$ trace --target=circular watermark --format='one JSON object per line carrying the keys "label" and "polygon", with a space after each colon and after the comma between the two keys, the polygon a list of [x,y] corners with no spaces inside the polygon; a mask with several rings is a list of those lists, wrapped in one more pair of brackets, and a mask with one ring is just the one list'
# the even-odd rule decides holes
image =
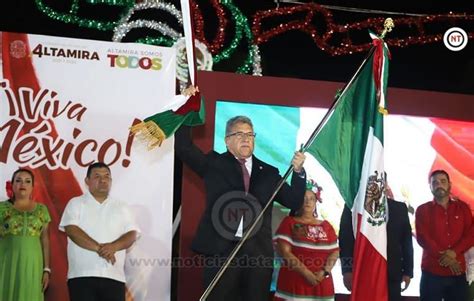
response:
{"label": "circular watermark", "polygon": [[27,53],[26,51],[26,47],[25,43],[21,40],[15,40],[10,43],[10,52],[11,56],[17,59],[23,58],[26,57]]}
{"label": "circular watermark", "polygon": [[443,41],[445,45],[449,50],[454,51],[459,51],[465,48],[468,42],[468,36],[466,32],[461,28],[457,27],[452,27],[446,31],[443,37]]}
{"label": "circular watermark", "polygon": [[[243,191],[231,191],[218,198],[212,208],[211,217],[213,226],[221,236],[229,240],[239,240],[243,236],[259,214],[261,213],[262,207],[256,197]],[[257,224],[249,237],[253,236],[260,228],[262,224],[262,218]]]}

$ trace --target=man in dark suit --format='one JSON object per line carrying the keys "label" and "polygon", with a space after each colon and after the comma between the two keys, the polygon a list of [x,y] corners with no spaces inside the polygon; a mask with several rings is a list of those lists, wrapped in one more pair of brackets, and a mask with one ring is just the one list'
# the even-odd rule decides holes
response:
{"label": "man in dark suit", "polygon": [[[409,220],[407,207],[404,203],[388,198],[387,247],[387,264],[389,301],[396,301],[401,300],[401,282],[405,282],[403,290],[407,288],[413,275],[413,253],[412,232]],[[352,290],[352,263],[354,248],[354,241],[351,210],[345,205],[341,218],[340,224],[339,239],[340,255],[344,284],[346,288],[350,291]]]}
{"label": "man in dark suit", "polygon": [[[192,244],[192,250],[205,256],[204,277],[204,287],[208,286],[225,260],[273,194],[282,178],[276,168],[260,160],[253,155],[255,138],[255,134],[251,120],[244,116],[237,116],[227,121],[225,141],[228,151],[221,154],[212,151],[205,154],[192,143],[189,128],[183,127],[175,133],[175,149],[179,158],[204,179],[206,192],[206,207],[202,217]],[[237,254],[235,259],[212,291],[207,300],[229,301],[234,300],[269,300],[273,261],[271,218],[272,206],[266,210],[262,220]],[[284,206],[295,210],[300,208],[304,198],[306,178],[303,166],[305,155],[296,151],[292,160],[293,172],[290,186],[285,183],[279,191],[275,199]]]}

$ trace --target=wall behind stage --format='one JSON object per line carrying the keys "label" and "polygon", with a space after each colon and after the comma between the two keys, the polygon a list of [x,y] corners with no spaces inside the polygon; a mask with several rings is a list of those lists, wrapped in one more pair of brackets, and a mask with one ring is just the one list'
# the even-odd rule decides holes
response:
{"label": "wall behind stage", "polygon": [[[327,108],[331,105],[336,91],[343,87],[343,83],[301,80],[295,79],[264,77],[256,77],[217,72],[200,72],[200,88],[206,100],[206,126],[196,127],[193,131],[194,142],[205,151],[213,149],[215,132],[222,131],[226,124],[214,124],[217,100],[226,100],[245,103],[280,105],[296,107],[316,107]],[[182,218],[180,238],[180,250],[181,264],[179,268],[178,287],[178,301],[197,300],[203,291],[201,277],[201,267],[195,259],[196,255],[190,249],[190,245],[204,208],[205,199],[202,180],[185,166],[183,170],[182,205]],[[474,96],[415,90],[388,88],[388,106],[390,114],[436,117],[461,121],[474,121]],[[275,127],[276,134],[279,128]],[[240,113],[246,115],[245,111]]]}
{"label": "wall behind stage", "polygon": [[[175,54],[174,49],[135,44],[103,42],[3,32],[1,36],[0,101],[0,183],[5,183],[17,167],[27,167],[33,170],[36,178],[34,192],[36,201],[46,204],[52,218],[50,229],[52,278],[46,296],[48,301],[68,301],[66,282],[67,263],[65,234],[58,231],[58,224],[65,206],[71,198],[82,194],[86,189],[84,181],[87,166],[94,161],[103,161],[110,165],[113,178],[111,195],[129,205],[141,229],[141,237],[128,254],[126,264],[127,288],[134,300],[169,300],[170,296],[172,200],[173,172],[174,165],[173,140],[166,141],[160,149],[150,152],[129,133],[129,127],[136,121],[157,112],[173,98],[175,91]],[[3,188],[0,192],[0,201],[4,201],[7,197]]]}

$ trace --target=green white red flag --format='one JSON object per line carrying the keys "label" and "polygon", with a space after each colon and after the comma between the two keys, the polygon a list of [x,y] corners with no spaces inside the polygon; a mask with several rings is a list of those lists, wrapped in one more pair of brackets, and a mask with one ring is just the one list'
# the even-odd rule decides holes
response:
{"label": "green white red flag", "polygon": [[360,68],[358,73],[340,97],[332,113],[315,139],[307,149],[331,175],[348,207],[352,210],[355,244],[353,258],[353,280],[351,300],[362,301],[374,300],[381,301],[388,299],[387,275],[386,234],[387,208],[385,192],[384,153],[384,116],[387,112],[385,108],[385,95],[387,86],[388,64],[389,51],[382,39],[372,34],[373,47],[368,58]]}

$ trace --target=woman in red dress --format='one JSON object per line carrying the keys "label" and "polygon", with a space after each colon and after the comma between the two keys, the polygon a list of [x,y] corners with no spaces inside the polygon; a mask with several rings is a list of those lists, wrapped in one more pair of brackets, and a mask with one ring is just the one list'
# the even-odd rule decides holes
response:
{"label": "woman in red dress", "polygon": [[310,190],[306,191],[302,207],[292,216],[287,216],[281,223],[274,238],[277,250],[284,262],[280,268],[274,300],[308,301],[313,300],[334,300],[334,286],[331,271],[339,255],[337,237],[335,231],[328,221],[317,219],[316,206],[317,200],[321,201],[319,195],[320,187],[315,186],[319,189],[317,193]]}

